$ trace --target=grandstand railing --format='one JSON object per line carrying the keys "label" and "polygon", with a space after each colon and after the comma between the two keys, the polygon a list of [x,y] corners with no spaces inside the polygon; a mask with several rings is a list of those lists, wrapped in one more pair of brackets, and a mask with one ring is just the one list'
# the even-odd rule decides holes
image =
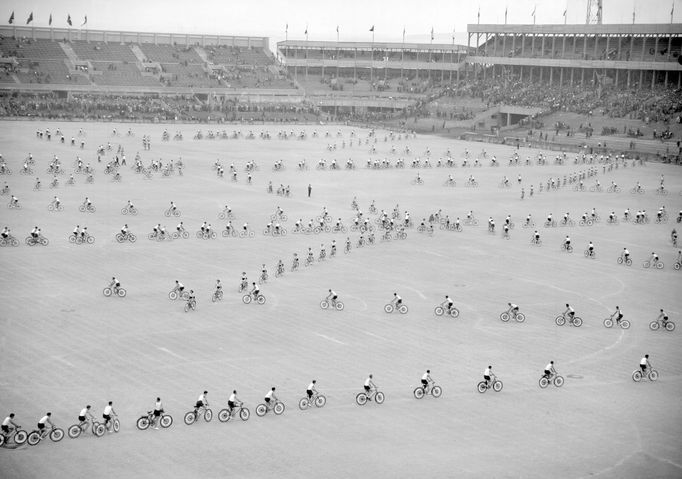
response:
{"label": "grandstand railing", "polygon": [[463,63],[437,62],[396,61],[368,60],[351,60],[341,59],[337,60],[325,59],[286,58],[284,62],[285,67],[307,67],[311,68],[315,67],[336,68],[358,68],[362,69],[366,68],[381,69],[387,68],[394,69],[415,70],[457,71],[462,67]]}
{"label": "grandstand railing", "polygon": [[629,70],[682,71],[682,65],[677,62],[647,61],[627,61],[605,60],[562,59],[554,58],[502,57],[480,56],[468,56],[464,61],[469,64],[488,65],[534,66],[541,67],[587,68]]}

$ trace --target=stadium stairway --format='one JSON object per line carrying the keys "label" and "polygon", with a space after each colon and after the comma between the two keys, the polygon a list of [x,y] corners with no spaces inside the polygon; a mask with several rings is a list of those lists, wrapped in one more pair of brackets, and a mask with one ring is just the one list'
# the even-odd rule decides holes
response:
{"label": "stadium stairway", "polygon": [[79,60],[78,56],[76,54],[72,48],[68,43],[64,42],[58,42],[58,43],[64,52],[67,57],[70,61],[72,65],[76,64]]}
{"label": "stadium stairway", "polygon": [[195,45],[194,49],[201,59],[206,63],[212,63],[209,59],[207,54],[205,50],[201,47]]}
{"label": "stadium stairway", "polygon": [[137,44],[134,44],[130,46],[133,53],[136,57],[139,62],[144,64],[147,59],[145,55]]}

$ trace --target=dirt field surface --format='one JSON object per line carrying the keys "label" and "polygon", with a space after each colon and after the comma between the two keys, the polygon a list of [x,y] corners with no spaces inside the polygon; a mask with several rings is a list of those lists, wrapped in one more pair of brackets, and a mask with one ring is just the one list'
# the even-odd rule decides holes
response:
{"label": "dirt field surface", "polygon": [[[677,253],[669,238],[682,204],[682,171],[677,167],[649,163],[605,172],[596,164],[602,186],[615,181],[623,190],[620,194],[575,192],[572,185],[539,194],[538,183],[589,169],[583,164],[508,166],[512,148],[486,145],[488,159],[482,159],[481,145],[426,137],[385,139],[389,132],[377,131],[376,154],[367,130],[329,125],[286,126],[286,132],[307,132],[307,140],[277,138],[282,126],[223,126],[227,133],[254,131],[255,138],[192,140],[198,125],[126,125],[91,123],[0,122],[0,152],[14,174],[3,177],[24,208],[8,210],[9,196],[2,196],[1,220],[20,241],[20,246],[0,248],[2,275],[0,319],[0,414],[16,413],[15,421],[29,432],[47,410],[65,431],[87,403],[99,420],[106,402],[111,400],[121,422],[121,432],[80,438],[0,449],[0,478],[79,478],[366,477],[377,478],[416,477],[633,478],[682,476],[682,271],[672,269]],[[319,217],[323,207],[350,227],[354,195],[366,216],[370,202],[390,213],[396,204],[417,223],[440,209],[453,220],[472,210],[481,223],[457,233],[436,229],[433,237],[408,228],[406,240],[392,240],[356,249],[359,233],[293,234],[294,220]],[[185,174],[145,179],[130,167],[138,150],[144,163],[183,159]],[[169,429],[138,431],[135,420],[153,407],[158,395],[175,421]],[[271,277],[261,288],[266,304],[244,304],[238,288],[242,271],[255,282],[264,263]],[[247,221],[256,233],[254,238],[222,238],[218,214],[227,203],[233,209],[236,227]],[[217,416],[234,388],[251,412],[249,421],[219,422]],[[183,417],[205,388],[214,416],[210,423],[183,424]],[[183,220],[191,238],[159,242],[146,239],[157,222],[172,229]],[[283,414],[258,417],[254,411],[272,385],[287,408]],[[450,148],[457,168],[411,169],[411,159],[424,156],[428,146],[433,164]],[[328,400],[324,407],[301,411],[297,405],[312,378]],[[266,237],[261,233],[278,204],[288,216],[286,237]],[[621,218],[625,209],[645,209],[653,221],[645,225],[605,223],[610,210]],[[197,310],[184,313],[184,302],[167,298],[176,279],[197,293]],[[355,399],[370,372],[386,401],[358,406]],[[631,375],[646,352],[660,376],[656,382],[633,382]],[[426,368],[443,390],[441,398],[412,396]],[[76,186],[64,186],[78,155],[95,167],[94,184],[75,174]],[[128,162],[119,184],[103,172],[121,144]],[[563,387],[540,388],[537,382],[550,359],[565,379]],[[58,188],[50,190],[47,164],[57,154],[67,172]],[[505,385],[501,392],[476,390],[488,364]],[[367,158],[406,159],[406,169],[366,170]],[[322,243],[329,253],[333,238],[339,244],[337,257],[303,266],[309,246],[317,257]],[[461,313],[458,318],[436,317],[433,310],[449,293]],[[618,304],[633,326],[626,330],[601,324]],[[581,327],[554,324],[568,302],[585,321]],[[679,326],[672,332],[648,329],[662,307]],[[96,240],[91,246],[67,241],[75,225],[86,226]],[[344,311],[322,310],[319,303],[333,287],[345,304]],[[567,210],[577,225],[544,229],[540,222],[551,212],[558,221]],[[509,301],[518,304],[527,319],[522,323],[500,321]],[[115,275],[127,291],[126,298],[106,297],[101,292]],[[48,246],[27,246],[23,240],[36,225],[50,241]],[[386,314],[383,308],[397,291],[410,312]],[[595,207],[602,220],[589,228],[577,226],[580,214]],[[520,225],[530,212],[543,241],[540,247],[529,244],[532,230]],[[125,222],[137,236],[137,243],[116,243],[114,236]],[[211,223],[219,237],[204,241],[193,236],[203,221]],[[266,193],[267,182],[291,186],[291,199]],[[465,148],[484,163],[482,168],[461,168]],[[653,250],[666,265],[661,271],[641,267]],[[18,173],[30,151],[36,160],[33,176]],[[184,133],[184,141],[161,142],[163,128]],[[341,171],[316,170],[320,158],[338,161]],[[215,279],[223,280],[224,300],[211,302]],[[85,130],[85,149],[68,145],[81,127]],[[515,223],[508,241],[500,233],[507,213]],[[634,258],[630,267],[615,263],[624,246]],[[128,199],[141,211],[135,217],[120,214]],[[46,209],[55,193],[65,207],[61,213]],[[87,195],[97,208],[92,214],[77,210]],[[244,167],[249,160],[259,166],[248,186]],[[169,219],[162,214],[173,200],[182,216]],[[654,214],[664,204],[670,221],[657,225]],[[98,164],[96,148],[109,142],[114,146]],[[570,254],[559,251],[567,233],[576,249]],[[596,260],[582,255],[589,241],[596,246]],[[273,277],[279,258],[288,268],[282,278]],[[219,158],[226,170],[220,180],[211,166]],[[303,260],[298,272],[289,271],[294,252]],[[36,130],[52,129],[52,141],[36,138]],[[654,194],[662,174],[669,196]],[[640,196],[629,193],[638,180],[647,191]],[[142,135],[151,135],[151,151],[142,150]],[[479,188],[464,187],[467,176],[475,175]],[[449,173],[457,180],[456,188],[442,186]],[[305,157],[311,169],[297,172],[296,164]],[[285,172],[272,172],[272,164],[284,159]],[[486,230],[488,216],[498,224],[494,235]],[[228,179],[230,162],[237,168],[237,182]],[[540,152],[521,149],[521,162]],[[348,157],[354,159],[357,170],[342,169]],[[342,252],[347,236],[354,245],[349,255]],[[504,164],[499,168],[488,166],[493,154]],[[53,134],[58,127],[67,137],[64,145]],[[41,177],[42,190],[33,191],[35,177]],[[514,186],[498,187],[505,174]],[[425,184],[412,185],[418,170]],[[519,173],[527,196],[520,199]],[[273,139],[258,137],[267,129]]]}

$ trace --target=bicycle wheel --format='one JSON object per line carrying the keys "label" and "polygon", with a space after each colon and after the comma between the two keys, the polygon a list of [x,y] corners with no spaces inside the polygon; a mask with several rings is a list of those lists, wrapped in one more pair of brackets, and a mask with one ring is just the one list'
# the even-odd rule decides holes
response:
{"label": "bicycle wheel", "polygon": [[213,414],[213,413],[211,409],[207,409],[204,411],[204,415],[203,415],[205,422],[209,422],[212,420]]}
{"label": "bicycle wheel", "polygon": [[228,410],[227,409],[223,409],[219,411],[218,417],[219,421],[224,423],[225,422],[229,421],[230,417],[230,414]]}
{"label": "bicycle wheel", "polygon": [[240,419],[242,419],[242,421],[246,421],[249,419],[250,415],[250,410],[247,408],[243,408],[243,406],[240,410],[239,415]]}
{"label": "bicycle wheel", "polygon": [[335,309],[338,311],[342,311],[345,307],[344,303],[340,301],[337,301],[335,304]]}
{"label": "bicycle wheel", "polygon": [[629,329],[631,324],[628,320],[621,320],[620,323],[621,328],[624,329]]}
{"label": "bicycle wheel", "polygon": [[438,398],[442,395],[442,389],[440,386],[434,385],[431,391],[431,393],[433,397]]}
{"label": "bicycle wheel", "polygon": [[15,444],[20,445],[24,444],[27,441],[28,435],[25,431],[21,430],[17,430],[13,438]]}
{"label": "bicycle wheel", "polygon": [[256,300],[259,305],[265,304],[266,300],[266,298],[262,295],[259,294]]}
{"label": "bicycle wheel", "polygon": [[257,416],[262,417],[267,413],[267,407],[263,404],[259,404],[256,408],[256,412]]}
{"label": "bicycle wheel", "polygon": [[285,410],[285,406],[283,403],[279,402],[278,402],[274,405],[273,410],[276,415],[281,415]]}
{"label": "bicycle wheel", "polygon": [[103,289],[103,293],[105,297],[109,297],[111,296],[113,291],[112,290],[112,289],[108,287]]}
{"label": "bicycle wheel", "polygon": [[6,438],[5,438],[4,434],[0,434],[0,447],[4,446],[5,442],[6,442]]}
{"label": "bicycle wheel", "polygon": [[142,416],[136,421],[136,425],[139,430],[144,430],[148,429],[150,425],[150,421],[147,415],[144,416]]}
{"label": "bicycle wheel", "polygon": [[300,399],[298,404],[300,409],[303,410],[309,409],[308,408],[310,404],[307,397],[305,397]]}
{"label": "bicycle wheel", "polygon": [[652,369],[647,376],[649,380],[654,381],[656,381],[658,378],[658,373],[657,371]]}
{"label": "bicycle wheel", "polygon": [[384,402],[385,398],[384,393],[380,392],[377,392],[375,396],[375,400],[377,404],[381,404]]}
{"label": "bicycle wheel", "polygon": [[41,436],[39,432],[37,431],[32,431],[28,436],[27,441],[29,445],[33,446],[37,445],[40,441],[41,440]]}
{"label": "bicycle wheel", "polygon": [[368,399],[365,393],[358,393],[355,399],[357,404],[361,406],[365,405]]}
{"label": "bicycle wheel", "polygon": [[632,373],[632,377],[633,381],[638,382],[640,382],[642,378],[642,372],[638,370],[636,370]]}
{"label": "bicycle wheel", "polygon": [[94,244],[95,240],[94,236],[92,236],[88,235],[86,241],[89,244]]}
{"label": "bicycle wheel", "polygon": [[93,434],[97,437],[101,437],[104,435],[105,431],[105,427],[103,424],[99,423],[95,423],[92,430]]}
{"label": "bicycle wheel", "polygon": [[79,437],[81,435],[82,431],[82,430],[80,426],[81,425],[75,424],[69,427],[67,431],[70,438],[75,439]]}
{"label": "bicycle wheel", "polygon": [[611,328],[613,325],[613,321],[611,318],[608,318],[604,319],[603,323],[606,328]]}
{"label": "bicycle wheel", "polygon": [[661,261],[659,261],[655,263],[656,270],[657,269],[663,269],[664,267],[664,263]]}
{"label": "bicycle wheel", "polygon": [[510,316],[508,312],[504,312],[500,314],[500,319],[504,322],[508,322],[510,318]]}
{"label": "bicycle wheel", "polygon": [[564,316],[557,316],[555,319],[555,323],[559,326],[563,326],[565,324],[566,320]]}
{"label": "bicycle wheel", "polygon": [[643,268],[649,268],[650,266],[650,262],[648,261],[644,261],[642,265]]}
{"label": "bicycle wheel", "polygon": [[649,328],[654,331],[658,330],[660,327],[660,323],[659,325],[658,321],[653,321],[649,323]]}
{"label": "bicycle wheel", "polygon": [[384,311],[387,313],[392,313],[394,310],[394,306],[391,304],[386,304],[384,307]]}
{"label": "bicycle wheel", "polygon": [[112,422],[112,427],[114,432],[118,433],[120,429],[120,420],[119,422],[118,418],[114,418],[114,419]]}
{"label": "bicycle wheel", "polygon": [[556,376],[553,381],[555,386],[558,387],[559,387],[563,386],[564,382],[564,378],[561,376]]}
{"label": "bicycle wheel", "polygon": [[326,402],[326,397],[323,395],[318,395],[315,399],[314,403],[317,408],[320,408],[325,406]]}
{"label": "bicycle wheel", "polygon": [[444,308],[440,306],[437,306],[434,310],[435,315],[438,316],[442,316],[444,313]]}
{"label": "bicycle wheel", "polygon": [[405,305],[403,304],[399,306],[398,311],[402,314],[406,314],[408,311],[408,307]]}
{"label": "bicycle wheel", "polygon": [[673,331],[675,328],[675,323],[668,321],[665,325],[665,329],[668,331]]}
{"label": "bicycle wheel", "polygon": [[621,264],[623,263],[623,259],[622,257],[618,257],[617,260],[617,264]]}
{"label": "bicycle wheel", "polygon": [[117,291],[117,295],[120,297],[125,297],[127,293],[127,291],[123,288],[118,288]]}
{"label": "bicycle wheel", "polygon": [[192,424],[196,421],[196,417],[194,412],[192,411],[185,413],[183,420],[186,425],[190,425]]}
{"label": "bicycle wheel", "polygon": [[423,387],[418,387],[414,389],[413,394],[416,399],[422,399],[424,396],[424,390],[421,388]]}
{"label": "bicycle wheel", "polygon": [[487,387],[485,381],[482,381],[477,384],[477,389],[479,393],[485,393],[488,388]]}
{"label": "bicycle wheel", "polygon": [[515,316],[516,321],[519,322],[524,322],[525,320],[525,315],[522,313],[517,313]]}
{"label": "bicycle wheel", "polygon": [[493,383],[493,389],[495,392],[499,392],[501,391],[503,387],[503,383],[501,381],[497,380]]}
{"label": "bicycle wheel", "polygon": [[549,381],[546,376],[542,376],[539,380],[539,384],[540,388],[545,388],[549,385]]}
{"label": "bicycle wheel", "polygon": [[576,316],[573,320],[573,325],[576,327],[580,327],[583,323],[583,322],[582,318]]}

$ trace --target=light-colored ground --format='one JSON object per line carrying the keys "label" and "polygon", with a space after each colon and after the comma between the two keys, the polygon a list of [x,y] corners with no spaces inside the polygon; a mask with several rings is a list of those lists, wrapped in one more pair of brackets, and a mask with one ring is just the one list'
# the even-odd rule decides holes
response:
{"label": "light-colored ground", "polygon": [[[669,243],[670,223],[541,230],[544,244],[539,248],[529,246],[530,231],[519,226],[530,211],[538,222],[548,213],[570,211],[573,218],[594,206],[604,218],[608,211],[645,208],[651,215],[663,203],[672,216],[682,208],[682,175],[677,167],[652,164],[599,175],[603,184],[615,179],[625,190],[618,195],[574,192],[569,188],[520,200],[518,188],[498,189],[501,176],[522,174],[525,185],[586,168],[570,166],[419,170],[427,184],[412,187],[415,170],[295,172],[296,161],[353,157],[360,167],[368,157],[369,146],[340,148],[341,139],[191,141],[196,126],[180,125],[185,141],[161,143],[162,125],[134,125],[135,138],[110,138],[110,124],[1,122],[0,151],[15,173],[6,180],[25,206],[21,211],[0,210],[0,217],[21,240],[37,224],[51,241],[49,247],[0,248],[2,271],[0,326],[0,413],[17,412],[17,422],[28,430],[47,409],[65,429],[88,402],[98,415],[110,399],[123,422],[120,434],[0,450],[0,477],[295,477],[312,474],[323,477],[559,477],[680,477],[682,470],[681,272],[671,269],[676,252]],[[293,253],[345,240],[345,235],[289,236],[282,238],[179,240],[166,244],[145,239],[154,224],[176,225],[161,213],[173,199],[182,211],[182,219],[193,234],[204,219],[223,229],[217,213],[228,202],[239,219],[261,229],[278,204],[294,219],[316,217],[324,206],[348,223],[353,195],[365,211],[372,200],[388,211],[397,203],[417,220],[441,208],[454,219],[472,209],[482,222],[491,215],[500,225],[508,212],[517,224],[509,242],[479,226],[457,234],[438,231],[432,239],[410,230],[406,241],[377,244],[268,282],[263,288],[267,305],[243,305],[236,290],[242,270],[254,280],[263,262],[272,273],[279,257],[289,266]],[[144,180],[125,167],[122,184],[113,184],[98,164],[95,184],[87,187],[79,175],[77,187],[32,192],[33,178],[18,175],[21,159],[32,151],[46,186],[46,159],[57,153],[68,168],[77,154],[96,164],[94,147],[108,141],[124,144],[129,162],[139,149],[145,161],[182,157],[187,165],[185,176]],[[249,422],[182,424],[182,417],[205,388],[215,414],[235,387],[253,414]],[[391,157],[389,147],[409,145],[417,156],[428,145],[436,157],[451,147],[458,159],[465,148],[477,154],[481,146],[428,137],[384,143],[379,132],[378,157]],[[138,432],[134,422],[160,395],[176,423],[168,430]],[[68,139],[83,125],[87,133],[86,151],[35,138],[36,128],[61,128]],[[166,296],[176,278],[198,293],[198,312],[186,313]],[[384,405],[357,406],[353,400],[368,372],[387,396]],[[283,416],[258,418],[253,411],[272,384],[288,407]],[[312,377],[329,400],[322,410],[298,411],[297,402]],[[442,398],[413,399],[412,390],[427,367],[444,390]],[[633,383],[629,376],[645,352],[662,375],[657,383]],[[563,388],[538,389],[537,380],[550,358],[567,381]],[[474,389],[488,363],[504,382],[503,392],[480,394]],[[586,321],[582,328],[557,327],[552,320],[568,301]],[[674,333],[649,331],[647,324],[662,306],[679,325]],[[618,304],[633,324],[631,330],[604,329],[601,321]],[[497,318],[509,300],[520,304],[528,319],[525,324],[504,324]],[[435,318],[432,308],[448,293],[462,312],[459,319]],[[85,225],[96,237],[95,246],[74,246],[65,239],[76,224]],[[216,178],[210,166],[217,157],[241,171],[238,184]],[[344,312],[321,311],[318,304],[331,286],[347,304]],[[408,315],[386,314],[381,309],[396,290],[410,307]],[[101,290],[115,274],[129,291],[125,299],[103,297]],[[290,184],[295,196],[287,200],[264,193],[267,182]],[[136,244],[117,244],[112,237],[126,220],[139,239]],[[472,173],[482,185],[477,189],[441,187],[450,172],[460,184]],[[640,263],[653,250],[667,263],[663,271],[643,270]],[[214,305],[209,299],[216,277],[225,283],[226,300]],[[246,186],[242,167],[249,159],[258,163],[253,186]],[[142,210],[138,217],[122,217],[119,210],[129,198]],[[55,192],[67,206],[63,213],[48,213],[46,206]],[[558,247],[565,234],[571,234],[577,252],[561,255]],[[78,213],[77,206],[87,194],[96,204],[96,214]],[[624,245],[636,260],[631,268],[615,264]],[[671,196],[658,197],[652,191],[663,173]],[[596,244],[598,259],[589,261],[581,254],[588,240]],[[639,180],[650,192],[636,197],[626,191]],[[285,159],[287,171],[273,174],[269,167],[275,159]],[[506,161],[512,149],[490,147],[489,152]],[[152,135],[152,152],[142,151],[141,134]],[[307,126],[300,129],[336,132],[337,127]],[[336,153],[325,150],[328,142],[340,144]],[[312,199],[304,197],[307,184],[313,187]],[[351,129],[341,128],[347,143]]]}

